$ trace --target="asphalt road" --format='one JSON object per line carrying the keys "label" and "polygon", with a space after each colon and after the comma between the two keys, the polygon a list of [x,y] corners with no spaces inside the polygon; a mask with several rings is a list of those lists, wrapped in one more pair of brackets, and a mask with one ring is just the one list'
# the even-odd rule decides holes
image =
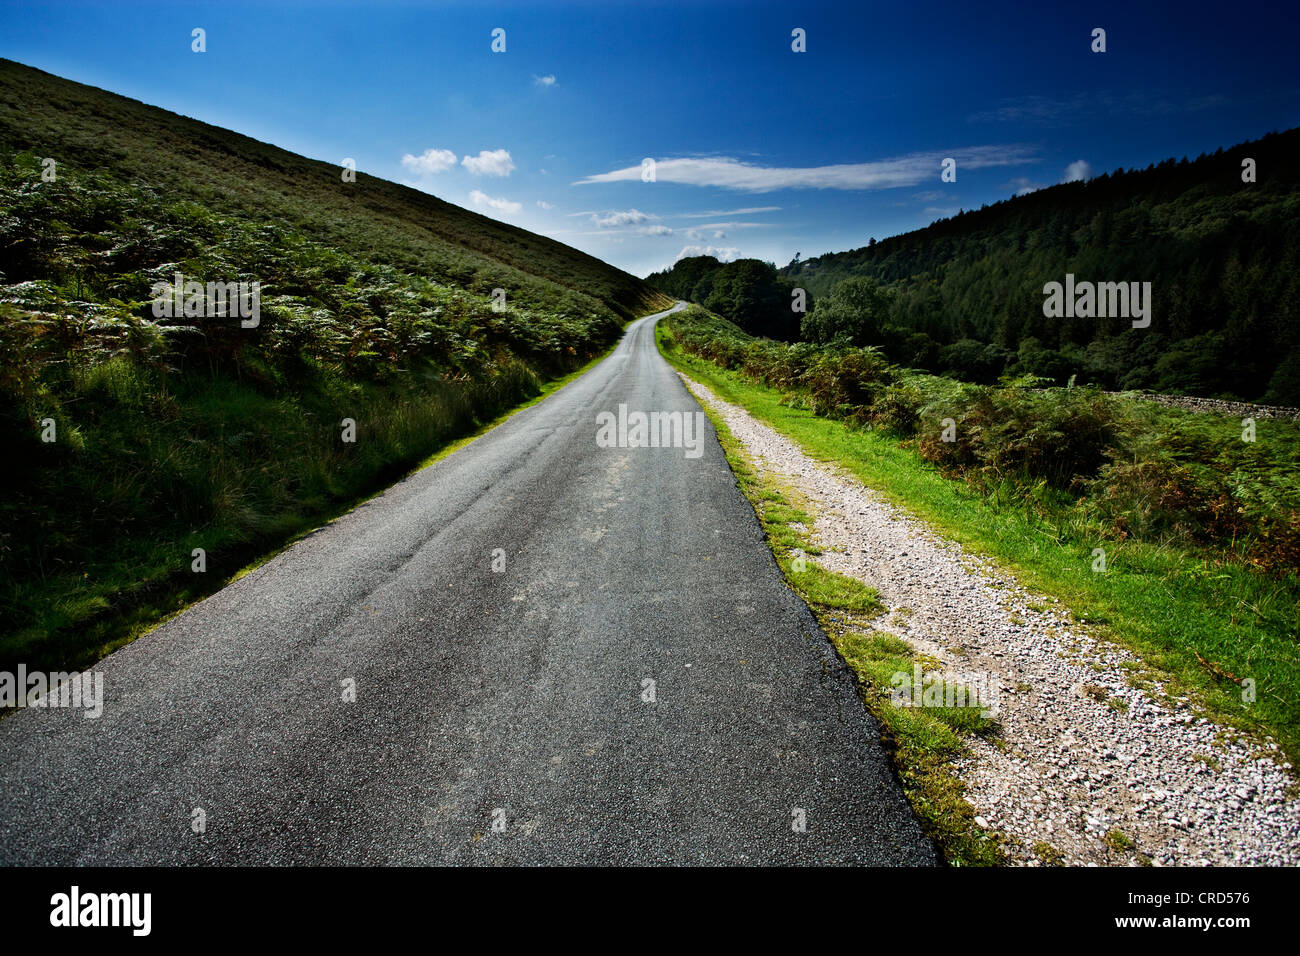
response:
{"label": "asphalt road", "polygon": [[[930,864],[936,859],[888,768],[875,724],[807,608],[784,584],[752,510],[736,486],[709,424],[699,458],[680,448],[598,448],[596,414],[606,410],[698,412],[699,407],[654,348],[653,317],[633,323],[615,353],[586,375],[457,452],[410,477],[104,661],[105,705],[99,720],[70,709],[25,709],[0,722],[0,862],[8,864],[503,864],[763,863]],[[493,571],[494,548],[504,551],[504,570]]]}

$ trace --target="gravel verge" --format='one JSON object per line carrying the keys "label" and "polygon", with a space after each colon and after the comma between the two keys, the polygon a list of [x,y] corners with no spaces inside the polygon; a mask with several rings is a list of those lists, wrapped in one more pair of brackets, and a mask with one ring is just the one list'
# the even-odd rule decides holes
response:
{"label": "gravel verge", "polygon": [[1047,860],[1068,865],[1297,865],[1300,861],[1300,801],[1295,800],[1295,779],[1275,742],[1255,740],[1199,715],[1190,700],[1169,695],[1163,682],[1130,651],[1093,635],[1055,599],[1031,592],[991,562],[940,536],[922,521],[898,509],[839,468],[810,458],[793,442],[683,374],[682,378],[701,403],[720,416],[758,469],[798,491],[813,521],[812,538],[825,552],[815,562],[874,587],[891,612],[874,623],[955,675],[981,674],[997,681],[998,743],[971,738],[969,754],[956,765],[980,825],[1003,833],[1012,864],[1039,865]]}

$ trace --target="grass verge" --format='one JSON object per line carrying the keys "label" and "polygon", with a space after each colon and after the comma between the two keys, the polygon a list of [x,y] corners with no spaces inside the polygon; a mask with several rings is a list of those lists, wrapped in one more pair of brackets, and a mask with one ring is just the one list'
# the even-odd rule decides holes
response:
{"label": "grass verge", "polygon": [[[22,610],[26,622],[15,628],[16,613],[0,638],[0,670],[24,661],[30,669],[83,668],[134,640],[275,557],[312,532],[342,516],[405,477],[466,446],[513,415],[545,399],[598,364],[616,348],[618,338],[580,368],[546,382],[528,374],[480,405],[493,416],[484,422],[471,406],[451,403],[437,387],[422,396],[418,381],[400,393],[328,380],[329,387],[346,388],[351,408],[381,449],[367,457],[336,461],[341,448],[322,443],[307,420],[328,418],[324,411],[308,405],[318,388],[291,399],[268,400],[234,382],[175,396],[179,415],[185,422],[211,416],[222,420],[224,435],[253,435],[264,454],[275,454],[274,473],[239,447],[219,459],[232,507],[212,521],[194,528],[174,521],[141,536],[123,534],[117,547],[99,548],[100,558],[73,572],[57,569],[40,579],[4,583],[4,604]],[[212,448],[195,441],[196,428],[150,427],[140,409],[126,409],[105,401],[103,418],[117,433],[150,435],[146,456],[157,461],[193,453],[190,447]],[[192,550],[205,549],[206,573],[192,571]],[[107,450],[121,446],[105,440]]]}
{"label": "grass verge", "polygon": [[[893,674],[911,673],[915,662],[927,670],[939,663],[915,652],[901,639],[873,629],[870,621],[884,610],[874,589],[853,578],[827,570],[811,559],[822,552],[808,536],[812,521],[796,489],[786,487],[754,467],[741,444],[718,415],[705,406],[740,489],[752,503],[774,555],[790,586],[804,599],[843,660],[856,675],[863,701],[882,727],[882,738],[893,760],[905,792],[922,825],[951,865],[999,865],[1005,859],[998,835],[977,826],[973,807],[964,798],[965,785],[951,769],[953,760],[965,753],[968,734],[995,735],[996,723],[970,708],[897,706],[890,695]],[[675,366],[695,378],[704,379],[689,362],[698,361],[673,348],[670,335],[661,322],[655,329],[661,353]]]}
{"label": "grass verge", "polygon": [[678,348],[669,339],[660,349],[672,364],[796,442],[811,457],[840,466],[863,483],[956,542],[991,559],[1030,588],[1055,597],[1095,634],[1133,650],[1166,681],[1167,693],[1187,696],[1203,715],[1255,736],[1270,734],[1292,764],[1300,751],[1300,647],[1297,643],[1297,608],[1288,605],[1287,586],[1242,566],[1215,565],[1175,547],[1134,541],[1107,541],[1105,572],[1098,572],[1091,546],[1059,533],[1024,507],[983,497],[960,481],[948,479],[895,439],[875,431],[853,427],[786,404],[780,391],[758,385]]}

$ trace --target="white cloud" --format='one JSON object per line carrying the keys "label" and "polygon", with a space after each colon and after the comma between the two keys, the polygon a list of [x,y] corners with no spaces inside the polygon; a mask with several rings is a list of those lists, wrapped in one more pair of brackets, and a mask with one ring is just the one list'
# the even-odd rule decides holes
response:
{"label": "white cloud", "polygon": [[633,208],[625,211],[612,212],[607,214],[591,213],[591,222],[600,227],[618,227],[637,224],[657,218]]}
{"label": "white cloud", "polygon": [[700,224],[696,227],[703,230],[718,229],[737,229],[760,228],[769,228],[773,225],[769,223],[743,222],[742,221],[725,221]]}
{"label": "white cloud", "polygon": [[534,84],[546,88],[554,87],[557,81],[555,75],[548,75],[540,76],[534,75]]}
{"label": "white cloud", "polygon": [[[976,147],[919,153],[873,162],[812,167],[764,167],[742,162],[731,157],[669,159],[658,161],[655,169],[656,181],[761,192],[790,188],[865,190],[913,186],[938,177],[942,160],[947,157],[955,158],[960,170],[1016,165],[1038,161],[1031,147],[1013,145]],[[641,181],[641,169],[640,165],[589,176],[573,184],[584,184],[623,181]]]}
{"label": "white cloud", "polygon": [[622,244],[627,237],[647,237],[670,236],[676,233],[670,226],[660,225],[641,226],[618,230],[599,229],[585,230],[548,230],[545,234],[553,238],[560,236],[590,238],[598,238],[603,241],[618,244]]}
{"label": "white cloud", "polygon": [[489,196],[476,188],[470,192],[470,199],[475,205],[486,206],[501,212],[510,213],[515,213],[520,211],[522,204],[503,198],[497,198]]}
{"label": "white cloud", "polygon": [[765,206],[761,207],[752,207],[723,211],[715,210],[698,213],[688,213],[680,214],[679,218],[719,218],[728,216],[747,215],[778,211],[783,207],[776,206]]}
{"label": "white cloud", "polygon": [[541,200],[537,200],[536,205],[540,208],[547,210],[553,209],[554,205],[548,202]]}
{"label": "white cloud", "polygon": [[690,245],[683,247],[674,261],[693,256],[712,256],[724,262],[731,261],[738,257],[740,251],[734,247],[726,247],[722,248],[711,246]]}
{"label": "white cloud", "polygon": [[726,238],[726,232],[719,230],[714,233],[713,237],[715,240],[720,239]]}
{"label": "white cloud", "polygon": [[467,155],[462,158],[461,164],[473,175],[485,175],[503,177],[508,175],[515,167],[509,152],[504,149],[491,150],[481,150],[477,157]]}
{"label": "white cloud", "polygon": [[401,165],[420,174],[434,174],[443,172],[452,167],[456,164],[456,156],[454,152],[444,149],[429,148],[418,157],[408,153],[401,158]]}
{"label": "white cloud", "polygon": [[1086,160],[1081,159],[1069,164],[1064,171],[1062,182],[1072,182],[1085,180],[1092,177],[1092,169],[1090,165]]}

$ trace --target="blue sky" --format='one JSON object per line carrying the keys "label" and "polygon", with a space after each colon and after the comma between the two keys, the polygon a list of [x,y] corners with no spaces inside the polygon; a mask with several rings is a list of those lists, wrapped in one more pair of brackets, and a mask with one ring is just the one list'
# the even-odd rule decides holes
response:
{"label": "blue sky", "polygon": [[[1300,73],[1293,64],[1299,15],[1294,4],[1110,3],[616,3],[121,3],[5,3],[0,6],[0,55],[328,161],[352,157],[362,171],[422,188],[441,198],[566,242],[640,275],[669,265],[683,253],[704,251],[776,261],[852,248],[1000,198],[1074,177],[1199,153],[1300,124]],[[942,183],[940,161],[957,159],[956,182]],[[190,51],[194,27],[205,29],[207,53]],[[1106,53],[1092,53],[1092,30],[1106,29]],[[806,53],[791,51],[793,29],[806,30]],[[655,182],[641,181],[644,158],[656,160]],[[505,29],[505,53],[490,49],[495,28]]]}

